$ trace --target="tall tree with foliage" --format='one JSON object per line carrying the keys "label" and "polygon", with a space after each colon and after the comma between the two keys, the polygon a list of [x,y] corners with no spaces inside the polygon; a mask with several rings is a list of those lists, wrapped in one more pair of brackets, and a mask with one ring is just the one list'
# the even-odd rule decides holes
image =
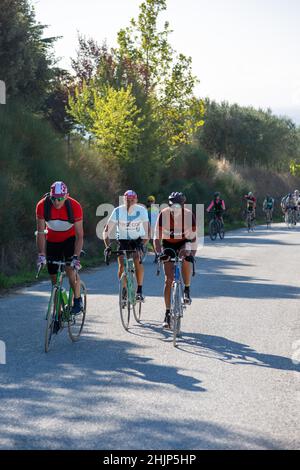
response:
{"label": "tall tree with foliage", "polygon": [[30,0],[1,0],[0,17],[0,79],[4,80],[6,84],[8,101],[11,98],[17,98],[25,102],[31,107],[36,109],[41,106],[46,95],[50,80],[53,73],[51,66],[53,62],[53,58],[51,54],[51,47],[55,38],[43,38],[45,26],[40,24],[36,20],[34,10],[29,1]]}

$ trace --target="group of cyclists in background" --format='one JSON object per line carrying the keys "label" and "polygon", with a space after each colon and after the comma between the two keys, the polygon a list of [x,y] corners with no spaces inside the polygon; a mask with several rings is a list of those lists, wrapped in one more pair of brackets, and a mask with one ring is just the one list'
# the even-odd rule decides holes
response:
{"label": "group of cyclists in background", "polygon": [[[180,257],[182,288],[182,302],[187,305],[192,302],[190,288],[192,272],[191,263],[194,271],[194,260],[197,250],[198,240],[196,220],[193,212],[186,207],[186,198],[182,192],[173,192],[169,195],[167,206],[160,210],[153,195],[148,197],[146,205],[138,204],[138,197],[135,191],[127,190],[123,196],[123,203],[114,209],[107,222],[103,231],[104,253],[107,258],[112,251],[112,240],[116,240],[118,259],[118,276],[121,283],[120,300],[122,307],[127,305],[128,290],[124,274],[124,260],[129,252],[132,256],[136,283],[135,297],[138,302],[144,302],[145,298],[143,292],[144,270],[142,259],[149,246],[154,250],[154,263],[162,263],[165,275],[164,293],[165,309],[163,328],[169,328],[172,308],[171,290],[174,283],[174,260]],[[57,180],[51,185],[49,193],[45,194],[36,206],[38,262],[39,269],[46,265],[54,288],[57,282],[58,262],[64,262],[66,275],[68,276],[71,288],[70,301],[70,315],[74,317],[82,312],[87,300],[83,301],[78,272],[81,267],[80,259],[83,245],[83,211],[79,202],[70,197],[66,183]],[[220,238],[224,238],[224,224],[223,215],[226,210],[225,201],[217,191],[205,212],[213,214],[209,227],[209,234],[214,240],[219,232]],[[281,199],[280,206],[285,220],[290,228],[300,219],[300,192],[296,189],[293,193],[289,193]],[[253,230],[256,218],[257,198],[250,192],[242,197],[246,205],[245,214],[248,231]],[[262,206],[268,224],[272,223],[275,199],[267,193]],[[55,333],[60,329],[54,325],[51,331]],[[56,316],[53,321],[57,322]]]}

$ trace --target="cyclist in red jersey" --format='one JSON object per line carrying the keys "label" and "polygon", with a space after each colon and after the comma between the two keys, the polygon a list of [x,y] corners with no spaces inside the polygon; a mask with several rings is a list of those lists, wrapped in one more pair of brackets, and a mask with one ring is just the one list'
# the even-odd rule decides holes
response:
{"label": "cyclist in red jersey", "polygon": [[[172,192],[169,197],[169,206],[161,211],[157,220],[154,237],[155,247],[157,255],[162,257],[163,261],[165,257],[173,257],[173,250],[185,258],[182,264],[182,273],[184,284],[184,301],[187,305],[191,303],[190,288],[192,271],[190,262],[196,254],[197,250],[197,232],[196,221],[193,213],[184,206],[186,199],[184,195],[180,192]],[[163,324],[163,328],[169,328],[170,321],[171,288],[174,278],[173,263],[167,260],[164,261],[165,281],[164,296],[166,309],[165,318]],[[162,247],[164,251],[162,255]]]}
{"label": "cyclist in red jersey", "polygon": [[48,272],[53,283],[55,283],[58,266],[50,263],[53,261],[66,261],[71,263],[70,266],[66,266],[66,273],[74,293],[74,303],[72,309],[73,315],[78,313],[83,309],[82,300],[80,293],[80,280],[78,274],[76,279],[76,272],[81,268],[80,261],[80,255],[83,245],[83,212],[80,204],[74,199],[69,196],[67,186],[61,180],[51,184],[50,193],[46,195],[37,203],[36,210],[37,232],[38,266],[47,264]]}

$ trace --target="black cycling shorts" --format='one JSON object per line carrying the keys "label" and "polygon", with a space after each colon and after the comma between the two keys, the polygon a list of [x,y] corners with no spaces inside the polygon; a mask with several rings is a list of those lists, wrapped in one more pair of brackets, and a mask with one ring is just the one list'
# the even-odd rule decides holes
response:
{"label": "black cycling shorts", "polygon": [[[139,248],[141,248],[143,243],[141,238],[139,236],[139,238],[135,240],[123,239],[118,240],[118,250],[122,251],[123,250],[135,250]],[[118,255],[121,256],[123,255]]]}
{"label": "black cycling shorts", "polygon": [[162,240],[162,244],[164,252],[167,256],[173,257],[174,255],[174,251],[175,251],[177,255],[180,251],[181,250],[185,248],[185,244],[189,241],[187,240],[180,240],[177,242],[172,243],[167,241],[168,240]]}
{"label": "black cycling shorts", "polygon": [[70,262],[74,254],[75,244],[76,237],[73,236],[62,242],[52,242],[46,241],[46,252],[48,273],[51,275],[55,275],[58,270],[58,266],[47,261],[65,261]]}

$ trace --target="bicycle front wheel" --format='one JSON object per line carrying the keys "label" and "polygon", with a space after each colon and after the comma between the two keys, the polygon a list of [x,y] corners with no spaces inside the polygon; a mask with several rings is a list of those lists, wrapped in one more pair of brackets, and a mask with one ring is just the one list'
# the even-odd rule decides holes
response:
{"label": "bicycle front wheel", "polygon": [[45,350],[46,354],[49,351],[50,347],[50,343],[53,335],[54,325],[56,317],[56,313],[57,309],[61,308],[59,300],[59,291],[57,287],[56,286],[52,288],[51,296],[49,301],[47,315],[46,319],[45,342]]}
{"label": "bicycle front wheel", "polygon": [[119,306],[121,322],[125,330],[128,331],[130,321],[131,305],[128,294],[128,288],[127,277],[124,272],[120,278],[119,285]]}
{"label": "bicycle front wheel", "polygon": [[215,221],[216,220],[211,220],[209,224],[209,234],[212,241],[215,241],[217,236],[217,225]]}
{"label": "bicycle front wheel", "polygon": [[82,332],[85,320],[86,315],[87,301],[87,290],[85,285],[83,281],[80,281],[80,294],[82,298],[83,302],[83,307],[80,313],[73,315],[70,312],[70,317],[68,323],[68,330],[70,339],[74,342],[78,341]]}
{"label": "bicycle front wheel", "polygon": [[177,339],[180,335],[181,327],[181,319],[183,315],[183,311],[182,300],[180,285],[177,283],[175,283],[172,294],[171,315],[171,327],[173,331],[173,346],[176,347],[177,343]]}

